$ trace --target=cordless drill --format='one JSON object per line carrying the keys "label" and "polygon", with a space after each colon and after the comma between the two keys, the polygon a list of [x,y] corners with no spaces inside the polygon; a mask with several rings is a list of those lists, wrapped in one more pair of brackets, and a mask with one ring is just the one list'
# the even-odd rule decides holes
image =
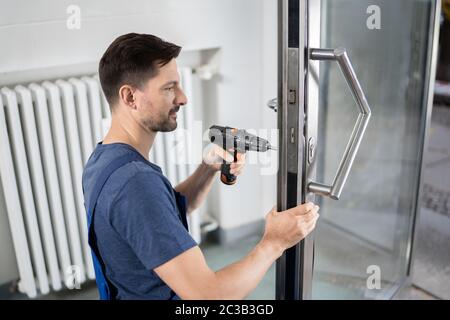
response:
{"label": "cordless drill", "polygon": [[[234,158],[233,162],[237,162],[237,153],[244,153],[247,151],[252,151],[265,152],[268,150],[276,150],[267,140],[251,134],[242,129],[213,125],[209,129],[209,137],[211,142],[218,145],[227,151],[232,148],[234,152]],[[231,185],[236,184],[236,176],[230,173],[230,164],[224,160],[221,169],[221,180],[224,184]]]}

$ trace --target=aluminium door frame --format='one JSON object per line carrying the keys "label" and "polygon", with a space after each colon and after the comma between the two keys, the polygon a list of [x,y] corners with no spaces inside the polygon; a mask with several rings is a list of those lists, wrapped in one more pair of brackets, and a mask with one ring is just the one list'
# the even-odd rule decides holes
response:
{"label": "aluminium door frame", "polygon": [[[299,203],[307,202],[304,191],[305,183],[303,176],[305,161],[304,122],[306,112],[305,108],[307,100],[305,96],[307,83],[303,80],[307,74],[308,62],[308,40],[307,1],[299,0],[278,0],[278,107],[279,151],[279,162],[277,188],[277,211],[282,211],[294,207]],[[289,300],[302,300],[311,298],[313,254],[313,233],[312,233],[298,244],[286,250],[277,261],[276,268],[276,299]]]}
{"label": "aluminium door frame", "polygon": [[428,149],[429,135],[431,123],[431,118],[433,103],[437,61],[438,55],[439,36],[440,30],[441,8],[441,0],[432,0],[430,12],[432,16],[429,23],[428,38],[428,45],[426,66],[425,83],[428,83],[423,96],[423,103],[426,107],[424,108],[422,116],[426,118],[421,127],[421,135],[419,161],[419,177],[416,185],[417,195],[413,204],[413,219],[410,229],[408,243],[408,250],[406,262],[406,274],[403,280],[399,285],[396,291],[393,295],[394,299],[400,293],[402,288],[412,284],[413,269],[414,261],[415,248],[414,244],[417,239],[417,226],[420,216],[423,192],[423,180],[425,165],[425,154]]}

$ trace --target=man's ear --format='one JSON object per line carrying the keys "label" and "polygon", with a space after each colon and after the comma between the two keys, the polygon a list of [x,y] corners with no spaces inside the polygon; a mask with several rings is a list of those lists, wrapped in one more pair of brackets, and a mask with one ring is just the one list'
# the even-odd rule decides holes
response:
{"label": "man's ear", "polygon": [[136,89],[128,85],[124,85],[119,88],[119,97],[122,103],[131,108],[135,109],[136,107],[135,93]]}

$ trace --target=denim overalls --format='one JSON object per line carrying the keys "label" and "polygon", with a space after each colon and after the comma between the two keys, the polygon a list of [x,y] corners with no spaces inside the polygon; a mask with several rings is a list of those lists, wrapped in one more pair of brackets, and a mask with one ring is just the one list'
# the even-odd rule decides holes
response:
{"label": "denim overalls", "polygon": [[[102,300],[114,300],[117,290],[105,276],[105,267],[96,245],[96,239],[92,222],[97,200],[107,180],[114,171],[126,164],[133,161],[140,161],[148,165],[151,165],[147,161],[138,154],[128,154],[112,161],[103,171],[100,175],[93,189],[93,193],[87,208],[85,202],[85,207],[87,212],[88,232],[88,240],[91,250],[97,285],[101,301]],[[186,217],[187,208],[186,199],[182,194],[174,190],[173,190],[181,220],[185,228],[188,229],[188,225]],[[172,295],[171,299],[179,299],[177,295],[172,290]]]}

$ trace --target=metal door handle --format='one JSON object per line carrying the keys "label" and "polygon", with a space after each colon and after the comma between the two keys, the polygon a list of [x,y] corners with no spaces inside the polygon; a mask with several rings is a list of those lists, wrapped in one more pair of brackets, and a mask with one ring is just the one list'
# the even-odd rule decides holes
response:
{"label": "metal door handle", "polygon": [[360,113],[357,119],[350,138],[339,166],[333,182],[331,186],[311,181],[308,184],[308,191],[329,197],[338,201],[345,183],[358,150],[371,115],[371,111],[366,98],[354,71],[345,49],[343,48],[337,48],[335,49],[310,49],[309,56],[310,60],[329,60],[337,62],[346,81],[359,108]]}
{"label": "metal door handle", "polygon": [[267,106],[275,112],[277,112],[278,108],[278,99],[276,98],[274,98],[272,99],[267,102]]}

